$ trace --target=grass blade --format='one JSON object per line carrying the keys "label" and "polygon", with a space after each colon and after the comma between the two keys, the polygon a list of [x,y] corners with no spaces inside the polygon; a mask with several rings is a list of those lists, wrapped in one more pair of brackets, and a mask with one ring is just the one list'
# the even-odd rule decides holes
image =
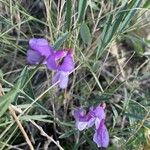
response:
{"label": "grass blade", "polygon": [[66,25],[69,32],[71,24],[72,8],[72,4],[71,0],[66,0]]}
{"label": "grass blade", "polygon": [[23,89],[25,84],[26,84],[27,74],[27,67],[25,67],[21,73],[21,74],[16,84],[13,88],[12,90],[11,90],[5,95],[1,97],[0,98],[0,117],[4,114],[11,103],[12,102],[17,99],[18,95],[19,95],[20,89]]}
{"label": "grass blade", "polygon": [[129,25],[131,21],[131,20],[135,14],[137,10],[137,9],[140,5],[142,2],[141,0],[136,0],[132,1],[130,2],[132,3],[128,4],[132,6],[130,8],[128,7],[130,10],[129,12],[128,10],[126,17],[125,16],[124,20],[121,25],[120,30],[121,32],[122,30],[122,32],[126,30],[126,29]]}
{"label": "grass blade", "polygon": [[5,113],[11,102],[15,100],[17,98],[19,91],[15,86],[14,88],[5,95],[1,97],[0,98],[0,117]]}
{"label": "grass blade", "polygon": [[77,19],[79,23],[83,21],[84,19],[86,9],[87,1],[88,0],[79,0],[78,7],[78,18]]}

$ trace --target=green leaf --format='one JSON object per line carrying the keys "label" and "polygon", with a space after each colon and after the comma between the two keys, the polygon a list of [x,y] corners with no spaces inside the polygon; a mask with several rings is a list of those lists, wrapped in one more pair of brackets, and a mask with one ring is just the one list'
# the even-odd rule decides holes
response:
{"label": "green leaf", "polygon": [[87,2],[87,0],[79,0],[78,5],[78,18],[77,19],[79,23],[82,21],[83,21],[85,14]]}
{"label": "green leaf", "polygon": [[67,32],[63,34],[56,40],[56,42],[54,44],[54,48],[57,49],[59,49],[61,45],[65,42],[68,36],[68,32]]}
{"label": "green leaf", "polygon": [[121,31],[123,32],[125,29],[126,31],[126,29],[129,25],[132,19],[136,12],[138,7],[139,7],[142,2],[142,0],[135,0],[130,2],[128,7],[129,11],[127,11],[126,16],[123,21],[121,25],[120,30]]}
{"label": "green leaf", "polygon": [[91,43],[92,37],[91,39],[91,34],[89,28],[86,24],[87,23],[83,23],[81,26],[80,30],[80,34],[82,39],[84,43],[88,44]]}
{"label": "green leaf", "polygon": [[15,87],[5,95],[1,97],[0,98],[0,117],[4,114],[12,101],[14,101],[17,97],[19,92],[17,88]]}
{"label": "green leaf", "polygon": [[96,58],[98,59],[102,54],[110,43],[120,34],[124,32],[129,26],[131,21],[142,1],[140,0],[134,0],[130,2],[131,3],[125,2],[123,5],[116,13],[110,15],[107,20],[106,24],[104,28],[101,36],[100,37],[100,41],[97,46],[98,47],[97,50]]}
{"label": "green leaf", "polygon": [[108,33],[109,28],[111,27],[113,16],[114,15],[110,14],[106,22],[106,26],[105,24],[104,28],[102,32],[102,35],[100,35],[98,45],[97,43],[98,48],[97,49],[96,58],[99,58],[100,56],[103,52],[103,50],[105,46],[104,47],[105,39],[105,38]]}
{"label": "green leaf", "polygon": [[105,42],[104,44],[107,43],[109,43],[112,39],[115,34],[117,35],[118,34],[117,30],[118,32],[119,26],[122,22],[124,18],[125,13],[126,14],[125,10],[127,9],[127,3],[125,3],[118,12],[116,12],[115,18],[113,22],[112,21],[112,26],[111,26],[109,31],[107,31]]}
{"label": "green leaf", "polygon": [[70,30],[71,23],[72,9],[72,4],[71,0],[66,0],[66,19],[67,29]]}
{"label": "green leaf", "polygon": [[0,98],[0,117],[5,113],[11,103],[12,102],[16,99],[17,99],[18,96],[21,89],[23,89],[25,84],[27,83],[26,81],[27,77],[26,79],[27,75],[26,77],[27,73],[27,67],[25,67],[21,73],[21,74],[15,86],[5,95],[1,97]]}
{"label": "green leaf", "polygon": [[[33,99],[35,99],[35,96],[33,91],[31,82],[29,72],[30,71],[26,70],[26,73],[24,77],[25,84],[24,87],[24,91],[27,95]],[[26,80],[25,78],[26,76]],[[32,74],[31,75],[32,77]]]}
{"label": "green leaf", "polygon": [[110,30],[112,25],[113,15],[114,14],[110,14],[107,20],[106,25],[105,25],[103,30],[101,39],[102,43],[101,43],[103,48],[105,46],[103,46],[106,42],[106,39],[105,41],[107,34],[108,36],[109,32],[108,30]]}
{"label": "green leaf", "polygon": [[17,88],[19,89],[23,89],[24,87],[28,82],[27,83],[28,77],[28,72],[27,65],[22,71],[20,76],[16,84]]}
{"label": "green leaf", "polygon": [[126,14],[126,11],[125,11],[127,8],[127,3],[124,3],[122,7],[115,13],[116,14],[115,16],[113,15],[115,14],[110,14],[108,18],[105,26],[104,27],[101,38],[101,44],[100,42],[98,48],[97,53],[97,58],[100,57],[104,50],[111,41],[118,30],[119,26],[123,19],[125,14]]}

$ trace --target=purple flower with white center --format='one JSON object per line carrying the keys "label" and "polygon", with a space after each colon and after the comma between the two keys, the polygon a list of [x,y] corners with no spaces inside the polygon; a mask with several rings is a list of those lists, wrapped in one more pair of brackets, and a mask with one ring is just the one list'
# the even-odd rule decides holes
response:
{"label": "purple flower with white center", "polygon": [[106,127],[104,122],[105,120],[105,114],[104,109],[103,107],[99,105],[100,106],[98,106],[94,109],[92,106],[86,116],[86,114],[82,108],[76,109],[78,110],[73,111],[73,115],[75,119],[76,123],[76,125],[75,123],[77,129],[81,131],[85,129],[86,128],[92,127],[95,123],[95,133],[93,137],[93,141],[97,144],[98,147],[107,147],[109,143],[109,135]]}
{"label": "purple flower with white center", "polygon": [[[73,54],[72,50],[70,50],[66,53],[62,53],[62,56],[60,53],[60,58],[57,53],[54,54],[49,56],[48,60],[47,61],[47,65],[49,69],[53,69],[57,71],[56,72],[52,80],[52,82],[53,84],[59,81],[59,87],[63,89],[67,88],[69,78],[69,74],[73,71],[74,67]],[[61,59],[63,59],[62,61],[61,63]]]}
{"label": "purple flower with white center", "polygon": [[37,64],[41,62],[43,60],[47,59],[48,57],[48,56],[52,54],[54,50],[53,47],[51,47],[46,39],[40,38],[33,38],[29,40],[29,45],[30,49],[27,52],[27,61],[31,64]]}

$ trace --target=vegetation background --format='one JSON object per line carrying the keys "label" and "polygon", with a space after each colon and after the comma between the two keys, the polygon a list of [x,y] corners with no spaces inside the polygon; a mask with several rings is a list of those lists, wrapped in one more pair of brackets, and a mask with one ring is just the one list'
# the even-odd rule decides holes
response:
{"label": "vegetation background", "polygon": [[[108,150],[149,150],[150,148],[150,49],[150,0],[49,0],[0,0],[0,149],[3,150],[7,149],[22,150],[34,149],[39,150],[53,150],[57,149],[66,150],[75,150],[79,149],[96,150],[98,149],[92,139],[93,129],[80,132],[75,129],[74,120],[71,113],[74,108],[81,106],[88,110],[89,107],[106,102],[106,123],[109,130],[110,138],[110,142]],[[38,37],[46,38],[56,49],[65,48],[74,48],[74,54],[76,67],[70,78],[69,85],[66,90],[61,90],[55,85],[51,85],[51,78],[53,73],[47,69],[44,65],[32,66],[28,65],[26,59],[26,53],[28,49],[28,44],[29,38]]]}

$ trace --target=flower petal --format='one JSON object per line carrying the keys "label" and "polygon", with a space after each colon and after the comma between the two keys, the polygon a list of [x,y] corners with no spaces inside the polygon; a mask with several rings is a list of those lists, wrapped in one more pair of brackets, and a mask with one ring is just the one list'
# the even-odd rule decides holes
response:
{"label": "flower petal", "polygon": [[87,127],[88,123],[86,120],[85,116],[85,112],[83,108],[78,108],[80,109],[77,109],[73,111],[73,115],[76,121],[76,124],[75,125],[77,129],[81,131],[85,129]]}
{"label": "flower petal", "polygon": [[88,127],[92,127],[94,125],[95,119],[94,111],[93,111],[91,107],[90,110],[86,116],[86,120],[88,123]]}
{"label": "flower petal", "polygon": [[31,65],[37,64],[42,61],[43,57],[39,54],[41,53],[31,50],[28,50],[27,53],[27,59],[28,63],[33,64]]}
{"label": "flower petal", "polygon": [[71,52],[68,52],[63,61],[59,68],[60,71],[71,72],[74,68],[74,64],[73,57]]}
{"label": "flower petal", "polygon": [[96,131],[93,137],[93,141],[97,144],[98,147],[104,147],[104,148],[108,147],[109,143],[109,134],[107,129],[104,123],[104,121],[101,126],[100,124],[100,126]]}
{"label": "flower petal", "polygon": [[93,126],[95,122],[95,118],[91,118],[88,122],[87,127],[88,125],[88,129],[89,128]]}
{"label": "flower petal", "polygon": [[98,117],[101,123],[101,120],[105,119],[105,115],[104,108],[99,105],[99,106],[96,107],[94,111],[95,115],[95,117]]}
{"label": "flower petal", "polygon": [[33,38],[29,40],[29,42],[30,48],[36,51],[37,51],[43,56],[48,57],[51,53],[52,55],[52,53],[54,49],[50,46],[49,45],[48,41],[46,39],[40,38]]}
{"label": "flower petal", "polygon": [[98,129],[101,123],[101,120],[97,117],[95,120],[95,125],[96,129]]}
{"label": "flower petal", "polygon": [[57,51],[50,55],[47,60],[47,65],[48,69],[52,70],[56,70],[58,67],[59,63],[56,61],[63,58],[66,54],[66,52],[62,50],[58,51]]}
{"label": "flower petal", "polygon": [[79,108],[75,110],[74,110],[72,114],[73,114],[74,118],[77,120],[79,120],[85,116],[85,112],[83,108]]}
{"label": "flower petal", "polygon": [[59,83],[60,88],[64,89],[67,88],[68,84],[69,77],[69,73],[67,72],[65,72],[61,71],[59,79],[60,82]]}
{"label": "flower petal", "polygon": [[77,121],[75,127],[76,125],[76,128],[80,131],[84,130],[87,126],[87,122],[83,122]]}
{"label": "flower petal", "polygon": [[54,53],[56,61],[57,60],[58,60],[66,56],[67,52],[63,50],[58,50],[60,51],[57,51]]}
{"label": "flower petal", "polygon": [[52,82],[53,84],[57,82],[58,80],[59,82],[59,87],[63,89],[67,88],[69,76],[69,73],[61,71],[57,71],[52,80]]}
{"label": "flower petal", "polygon": [[60,72],[55,72],[57,73],[53,76],[52,80],[52,84],[54,84],[59,81],[60,76]]}
{"label": "flower petal", "polygon": [[49,56],[47,60],[47,65],[48,69],[52,70],[56,70],[58,66],[57,61],[56,63],[55,54],[54,56],[53,54]]}

